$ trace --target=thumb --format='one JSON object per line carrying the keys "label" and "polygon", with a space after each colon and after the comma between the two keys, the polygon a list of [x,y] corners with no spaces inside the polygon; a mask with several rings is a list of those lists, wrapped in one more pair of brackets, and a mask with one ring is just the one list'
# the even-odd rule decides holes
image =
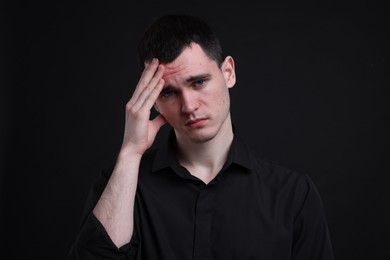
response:
{"label": "thumb", "polygon": [[166,122],[165,118],[161,115],[157,115],[152,121],[151,119],[149,123],[148,140],[148,147],[150,147],[154,141],[155,138],[159,130]]}
{"label": "thumb", "polygon": [[158,115],[152,120],[151,121],[152,126],[155,130],[156,132],[167,122],[165,118],[160,114]]}

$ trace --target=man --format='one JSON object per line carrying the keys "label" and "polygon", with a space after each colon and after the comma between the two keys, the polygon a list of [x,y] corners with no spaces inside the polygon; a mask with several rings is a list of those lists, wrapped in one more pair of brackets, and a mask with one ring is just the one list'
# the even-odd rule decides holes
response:
{"label": "man", "polygon": [[[241,141],[231,122],[229,90],[235,85],[236,80],[234,59],[230,56],[223,57],[220,43],[207,24],[196,18],[188,16],[172,15],[159,18],[146,32],[138,48],[139,60],[144,69],[134,93],[126,106],[126,120],[123,143],[114,168],[103,175],[94,186],[88,200],[83,225],[69,255],[69,259],[167,259],[171,260],[200,259],[268,259],[333,259],[326,220],[318,193],[308,177],[260,159]],[[158,131],[166,122],[171,126],[172,130],[166,144],[149,150]],[[160,113],[156,118],[149,119],[153,107]]]}

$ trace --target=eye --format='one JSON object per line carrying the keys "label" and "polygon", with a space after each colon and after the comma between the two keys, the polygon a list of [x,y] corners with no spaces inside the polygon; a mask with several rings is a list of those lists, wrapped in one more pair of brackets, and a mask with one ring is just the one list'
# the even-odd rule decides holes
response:
{"label": "eye", "polygon": [[175,91],[173,89],[166,87],[168,88],[163,89],[160,94],[162,97],[169,97],[175,94]]}
{"label": "eye", "polygon": [[204,85],[205,81],[206,80],[197,80],[193,82],[193,84],[196,88],[196,86],[200,86]]}

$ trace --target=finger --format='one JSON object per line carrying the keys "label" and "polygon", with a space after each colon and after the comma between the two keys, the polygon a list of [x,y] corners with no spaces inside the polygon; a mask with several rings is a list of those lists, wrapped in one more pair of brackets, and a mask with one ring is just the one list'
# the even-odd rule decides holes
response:
{"label": "finger", "polygon": [[148,64],[145,68],[139,80],[135,90],[132,96],[133,101],[134,100],[137,100],[140,94],[148,84],[155,74],[158,69],[159,62],[158,59],[154,58],[151,63]]}
{"label": "finger", "polygon": [[161,114],[157,116],[152,120],[150,120],[150,128],[148,132],[148,140],[154,140],[155,137],[160,128],[167,122],[165,118],[161,115]]}
{"label": "finger", "polygon": [[146,109],[150,110],[157,99],[159,94],[161,91],[165,81],[162,78],[162,77],[164,73],[164,66],[159,64],[159,68],[155,75],[149,83],[148,86],[143,89],[138,98],[135,102],[132,109],[136,110],[141,109],[143,106]]}
{"label": "finger", "polygon": [[164,79],[160,79],[153,90],[149,93],[148,97],[144,99],[144,101],[141,105],[140,109],[142,109],[151,110],[159,96],[163,88],[165,83]]}
{"label": "finger", "polygon": [[160,114],[157,116],[152,120],[151,121],[152,126],[153,124],[154,129],[158,130],[159,129],[167,122],[165,118]]}

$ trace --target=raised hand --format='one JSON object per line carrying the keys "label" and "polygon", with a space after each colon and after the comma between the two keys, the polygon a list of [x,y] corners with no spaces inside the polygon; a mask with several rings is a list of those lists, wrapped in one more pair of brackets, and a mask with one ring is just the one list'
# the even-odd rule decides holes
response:
{"label": "raised hand", "polygon": [[162,78],[165,68],[157,59],[153,59],[151,63],[147,64],[144,70],[133,94],[131,98],[126,105],[126,120],[124,133],[124,137],[121,150],[133,149],[132,151],[142,155],[152,144],[160,127],[166,123],[165,119],[161,114],[152,120],[150,120],[150,116],[151,110],[161,91],[164,85],[164,81]]}

